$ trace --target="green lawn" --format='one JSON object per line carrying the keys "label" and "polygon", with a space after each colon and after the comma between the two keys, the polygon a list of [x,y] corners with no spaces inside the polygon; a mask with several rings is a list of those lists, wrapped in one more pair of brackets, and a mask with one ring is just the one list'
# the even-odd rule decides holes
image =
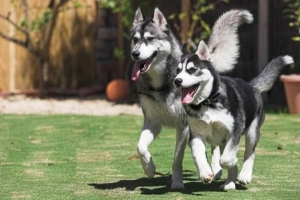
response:
{"label": "green lawn", "polygon": [[[184,163],[184,179],[186,189],[174,191],[169,189],[171,175],[167,175],[171,170],[175,138],[175,131],[165,128],[159,138],[149,147],[158,171],[166,176],[157,176],[152,179],[145,178],[137,156],[136,147],[139,136],[143,118],[139,116],[98,117],[84,116],[68,116],[4,115],[0,116],[0,199],[151,199],[261,199],[300,199],[300,116],[296,116],[280,114],[268,114],[262,128],[260,142],[258,146],[254,170],[253,182],[246,188],[237,185],[237,190],[225,192],[218,189],[224,180],[205,185],[197,181],[197,173],[192,160],[189,148],[187,148]],[[239,153],[239,166],[241,166],[244,145],[242,141]]]}

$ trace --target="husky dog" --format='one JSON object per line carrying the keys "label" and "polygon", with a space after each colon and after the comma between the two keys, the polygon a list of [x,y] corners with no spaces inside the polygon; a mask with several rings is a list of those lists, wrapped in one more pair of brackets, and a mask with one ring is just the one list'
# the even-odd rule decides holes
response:
{"label": "husky dog", "polygon": [[[177,132],[176,139],[176,145],[172,170],[172,183],[171,188],[183,188],[182,165],[185,147],[190,133],[187,121],[186,113],[181,103],[181,90],[174,86],[173,81],[176,75],[176,69],[182,54],[179,42],[175,38],[168,26],[166,19],[159,9],[155,7],[153,18],[145,19],[139,7],[136,12],[131,30],[132,46],[131,56],[135,62],[132,73],[132,80],[137,82],[137,87],[144,116],[144,123],[137,148],[139,155],[141,164],[145,173],[149,177],[153,177],[156,169],[150,153],[147,148],[160,132],[163,125],[164,126],[175,128]],[[232,69],[239,53],[237,30],[238,26],[244,23],[251,23],[253,19],[252,15],[248,11],[242,10],[232,10],[221,16],[214,27],[210,41],[212,62],[215,63],[216,71],[221,72]],[[217,171],[221,170],[217,153],[212,164]],[[221,61],[225,65],[221,68],[219,68]],[[224,59],[222,60],[217,56],[221,54]]]}
{"label": "husky dog", "polygon": [[219,145],[221,150],[220,164],[223,168],[228,169],[228,177],[225,183],[220,187],[226,190],[235,188],[235,184],[237,177],[237,164],[238,160],[236,156],[238,149],[241,136],[245,134],[246,140],[245,144],[244,163],[238,179],[241,185],[245,185],[249,184],[252,178],[252,172],[255,155],[255,148],[258,142],[260,134],[260,128],[264,120],[263,103],[261,93],[270,90],[284,66],[293,63],[292,57],[288,56],[283,56],[273,59],[259,75],[248,83],[240,79],[221,76],[216,72],[214,65],[210,60],[210,55],[209,50],[205,43],[201,41],[195,54],[189,54],[186,49],[183,49],[184,54],[177,68],[177,75],[173,83],[178,87],[182,89],[182,96],[181,101],[187,113],[187,118],[191,133],[190,144],[194,161],[199,173],[200,179],[206,183],[212,180],[213,173],[207,161],[205,153],[205,141],[214,146]]}

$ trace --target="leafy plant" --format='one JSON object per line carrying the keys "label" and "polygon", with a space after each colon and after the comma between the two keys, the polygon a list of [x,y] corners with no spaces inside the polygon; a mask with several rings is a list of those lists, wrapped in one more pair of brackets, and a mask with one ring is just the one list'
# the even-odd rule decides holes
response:
{"label": "leafy plant", "polygon": [[124,51],[123,50],[116,47],[115,49],[114,47],[114,57],[118,59],[123,61],[125,58]]}
{"label": "leafy plant", "polygon": [[122,13],[123,15],[122,22],[123,22],[125,27],[129,27],[131,25],[130,22],[130,18],[133,14],[134,11],[133,10],[131,7],[131,1],[127,0],[122,1],[118,0],[97,0],[98,4],[100,8],[109,9],[113,11],[113,13]]}
{"label": "leafy plant", "polygon": [[20,23],[21,27],[25,28],[29,28],[30,30],[35,32],[39,31],[42,27],[52,19],[51,9],[47,8],[45,10],[40,18],[34,19],[30,21],[28,18],[23,18]]}
{"label": "leafy plant", "polygon": [[283,0],[284,4],[285,2],[287,6],[283,11],[283,12],[286,18],[288,18],[290,21],[289,26],[294,27],[298,30],[298,36],[292,37],[292,40],[295,41],[300,41],[300,0]]}
{"label": "leafy plant", "polygon": [[181,27],[176,23],[176,19],[180,19],[178,20],[181,21],[186,17],[190,17],[191,23],[188,31],[186,34],[188,39],[185,41],[184,33],[180,34],[182,43],[189,42],[192,47],[196,47],[195,43],[196,44],[197,44],[202,40],[207,39],[211,32],[211,29],[208,23],[204,20],[203,15],[207,14],[207,13],[216,9],[217,5],[218,5],[223,2],[229,3],[229,0],[215,0],[215,1],[211,3],[211,1],[207,0],[196,0],[194,5],[192,7],[191,5],[190,13],[186,13],[182,12],[178,14],[173,13],[173,14],[168,17],[169,19],[173,21],[173,25],[175,29],[179,32],[182,32]]}
{"label": "leafy plant", "polygon": [[[97,0],[99,8],[109,9],[112,10],[113,13],[122,13],[122,21],[125,28],[125,29],[129,29],[131,27],[135,12],[135,10],[132,5],[132,0]],[[153,1],[151,1],[137,0],[137,3],[144,11],[144,7],[146,9],[150,7],[153,7],[154,5]],[[129,31],[124,31],[124,37],[129,40],[130,40]]]}

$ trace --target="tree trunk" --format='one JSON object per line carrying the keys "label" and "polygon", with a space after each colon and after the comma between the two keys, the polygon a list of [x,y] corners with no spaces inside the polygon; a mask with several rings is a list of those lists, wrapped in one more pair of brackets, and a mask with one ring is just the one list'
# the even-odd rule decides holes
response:
{"label": "tree trunk", "polygon": [[47,67],[48,63],[46,60],[40,57],[39,58],[39,83],[40,97],[45,97],[46,93],[46,91],[44,79],[45,67]]}

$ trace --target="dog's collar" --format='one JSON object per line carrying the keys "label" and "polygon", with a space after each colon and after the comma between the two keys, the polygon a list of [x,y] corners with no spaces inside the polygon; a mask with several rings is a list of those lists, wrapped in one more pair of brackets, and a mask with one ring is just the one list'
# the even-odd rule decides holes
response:
{"label": "dog's collar", "polygon": [[[221,94],[218,92],[216,93],[215,93],[211,95],[206,99],[200,103],[196,105],[194,104],[189,104],[189,106],[192,110],[196,111],[201,109],[201,107],[205,105],[206,106],[210,106],[214,107],[213,104],[217,102],[218,102],[218,96]],[[193,116],[197,116],[198,115],[194,115],[194,113],[190,111],[187,111],[188,114]]]}
{"label": "dog's collar", "polygon": [[138,93],[141,94],[145,94],[146,92],[146,95],[148,91],[151,92],[156,92],[161,93],[167,91],[169,87],[168,85],[164,85],[164,86],[157,88],[153,88],[155,87],[150,86],[147,88],[143,88],[142,90],[138,90]]}
{"label": "dog's collar", "polygon": [[147,89],[149,89],[149,91],[159,92],[163,92],[167,91],[168,87],[168,85],[164,85],[164,86],[157,88],[155,88],[151,86]]}
{"label": "dog's collar", "polygon": [[199,104],[206,105],[210,105],[214,103],[218,102],[218,96],[221,94],[218,92],[216,93],[211,95],[206,99]]}
{"label": "dog's collar", "polygon": [[145,96],[155,101],[158,101],[153,93],[154,92],[161,94],[166,92],[169,88],[169,86],[167,85],[164,86],[159,88],[155,88],[151,86],[138,89],[137,90],[138,94],[141,95]]}
{"label": "dog's collar", "polygon": [[196,105],[195,104],[191,104],[191,107],[195,108],[198,107],[200,108],[202,105],[210,106],[215,103],[218,102],[218,96],[221,94],[218,92],[216,93],[215,93],[211,95],[203,101]]}

